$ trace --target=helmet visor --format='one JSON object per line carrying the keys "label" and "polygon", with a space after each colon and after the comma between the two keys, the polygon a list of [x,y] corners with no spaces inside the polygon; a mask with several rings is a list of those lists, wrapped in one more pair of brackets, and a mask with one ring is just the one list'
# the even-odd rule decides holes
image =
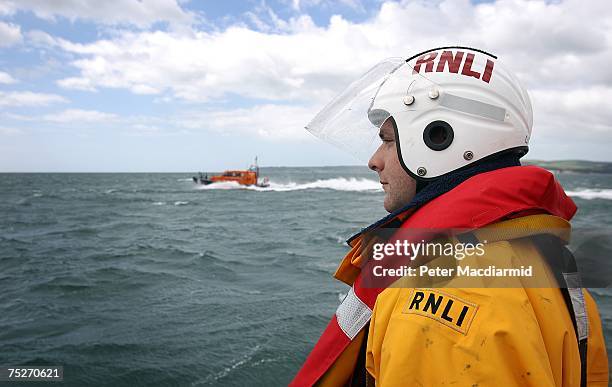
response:
{"label": "helmet visor", "polygon": [[351,84],[320,111],[306,127],[307,130],[320,139],[348,152],[361,161],[367,161],[381,143],[378,134],[380,128],[390,114],[383,110],[371,110],[372,105],[378,91],[390,75],[400,67],[406,63],[404,58],[389,58],[376,65],[358,79]]}

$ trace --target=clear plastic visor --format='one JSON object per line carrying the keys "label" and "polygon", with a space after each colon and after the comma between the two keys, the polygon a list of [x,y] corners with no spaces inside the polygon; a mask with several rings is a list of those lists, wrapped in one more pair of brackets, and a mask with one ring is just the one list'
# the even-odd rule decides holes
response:
{"label": "clear plastic visor", "polygon": [[320,111],[306,127],[309,132],[324,141],[340,148],[355,156],[359,160],[367,162],[381,142],[378,135],[380,127],[390,115],[386,112],[379,110],[369,111],[380,88],[391,74],[407,62],[402,58],[389,58],[376,65],[358,79],[351,84]]}

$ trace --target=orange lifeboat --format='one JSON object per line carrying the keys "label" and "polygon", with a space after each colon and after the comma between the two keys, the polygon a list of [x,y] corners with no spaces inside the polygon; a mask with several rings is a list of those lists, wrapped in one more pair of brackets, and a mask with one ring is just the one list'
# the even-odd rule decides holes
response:
{"label": "orange lifeboat", "polygon": [[248,168],[248,170],[228,170],[219,175],[213,175],[209,177],[208,174],[204,175],[200,172],[198,177],[194,176],[192,178],[195,183],[205,185],[222,182],[236,182],[241,185],[248,186],[269,187],[269,181],[267,177],[263,178],[260,182],[259,177],[259,168],[257,162],[257,156],[255,159],[255,163]]}

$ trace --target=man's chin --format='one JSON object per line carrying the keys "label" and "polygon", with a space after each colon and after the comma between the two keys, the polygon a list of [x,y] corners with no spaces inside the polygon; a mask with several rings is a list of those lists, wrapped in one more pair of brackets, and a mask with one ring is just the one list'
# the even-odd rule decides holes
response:
{"label": "man's chin", "polygon": [[390,213],[394,212],[405,206],[408,202],[393,200],[389,195],[389,193],[386,193],[384,199],[383,206],[386,211]]}
{"label": "man's chin", "polygon": [[384,209],[388,212],[390,213],[394,212],[397,208],[393,204],[389,197],[389,194],[387,193],[386,192],[383,204]]}

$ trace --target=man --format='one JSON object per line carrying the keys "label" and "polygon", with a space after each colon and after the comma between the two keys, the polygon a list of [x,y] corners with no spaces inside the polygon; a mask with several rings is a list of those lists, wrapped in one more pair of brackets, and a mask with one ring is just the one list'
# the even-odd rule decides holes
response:
{"label": "man", "polygon": [[[429,50],[405,60],[391,59],[378,64],[316,115],[306,128],[320,138],[355,151],[367,147],[359,139],[369,139],[369,130],[376,130],[382,142],[367,164],[377,172],[385,192],[384,207],[390,214],[348,240],[351,249],[334,275],[352,287],[291,385],[474,386],[608,386],[608,364],[599,315],[593,299],[581,286],[574,259],[565,247],[569,237],[569,221],[577,209],[550,172],[534,167],[520,167],[519,159],[526,153],[532,125],[532,111],[529,97],[516,78],[489,53],[467,47],[448,47]],[[466,286],[454,275],[424,283],[406,276],[399,279],[375,274],[381,258],[372,258],[373,247],[384,230],[391,231],[391,242],[414,230],[468,230],[446,236],[455,243],[468,241],[483,246],[483,256],[465,259],[476,266],[489,261],[530,266],[540,275],[531,282],[524,278],[490,283],[504,286]],[[441,257],[418,256],[404,262],[398,252],[386,254],[384,268],[410,270],[432,264],[449,263]]]}

